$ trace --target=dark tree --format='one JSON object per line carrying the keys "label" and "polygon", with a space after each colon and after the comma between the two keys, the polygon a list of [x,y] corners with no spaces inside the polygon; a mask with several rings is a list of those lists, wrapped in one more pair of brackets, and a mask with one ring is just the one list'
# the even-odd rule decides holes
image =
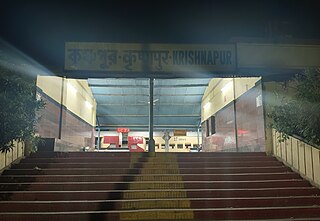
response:
{"label": "dark tree", "polygon": [[[287,96],[283,96],[281,104],[273,107],[269,115],[273,120],[272,125],[273,128],[288,135],[296,135],[313,144],[320,145],[320,69],[308,69],[302,74],[294,76],[296,77],[288,84],[294,89],[294,93],[292,97]],[[286,139],[285,135],[282,139]]]}
{"label": "dark tree", "polygon": [[37,111],[45,106],[42,100],[37,100],[36,95],[36,88],[35,79],[8,69],[4,67],[0,67],[0,132],[1,130],[0,139],[0,151],[5,152],[12,150],[14,140],[19,141],[29,141],[33,142],[37,139],[35,135],[35,128],[37,121]]}

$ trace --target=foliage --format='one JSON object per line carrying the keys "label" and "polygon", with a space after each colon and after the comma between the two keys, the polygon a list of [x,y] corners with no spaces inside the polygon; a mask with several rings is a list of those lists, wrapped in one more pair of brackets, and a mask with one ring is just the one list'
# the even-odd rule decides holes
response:
{"label": "foliage", "polygon": [[40,109],[44,107],[44,101],[36,99],[36,88],[35,79],[25,75],[14,72],[3,67],[0,67],[0,107],[1,105],[0,114],[0,126],[1,130],[0,139],[0,151],[5,152],[10,151],[13,147],[13,141],[24,141],[28,140],[34,144],[38,139],[35,135],[35,128],[38,118],[36,112]]}
{"label": "foliage", "polygon": [[[280,132],[291,135],[297,135],[309,142],[320,146],[320,69],[308,69],[302,74],[294,76],[296,77],[288,84],[294,89],[294,93],[292,97],[282,95],[281,100],[281,104],[272,107],[272,111],[268,114],[273,121],[271,126]],[[280,136],[280,141],[287,139],[286,135]]]}

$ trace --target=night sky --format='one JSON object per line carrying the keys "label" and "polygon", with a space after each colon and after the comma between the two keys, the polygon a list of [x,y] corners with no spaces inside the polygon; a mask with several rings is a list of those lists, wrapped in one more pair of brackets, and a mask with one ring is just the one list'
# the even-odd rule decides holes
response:
{"label": "night sky", "polygon": [[320,39],[320,5],[319,1],[293,1],[288,0],[276,1],[240,1],[223,0],[217,1],[192,1],[188,0],[180,1],[169,0],[157,1],[120,1],[63,1],[5,0],[0,2],[0,36],[9,43],[43,64],[47,66],[63,66],[64,52],[64,42],[69,41],[103,42],[150,43],[224,43],[232,42],[236,38],[257,38]]}

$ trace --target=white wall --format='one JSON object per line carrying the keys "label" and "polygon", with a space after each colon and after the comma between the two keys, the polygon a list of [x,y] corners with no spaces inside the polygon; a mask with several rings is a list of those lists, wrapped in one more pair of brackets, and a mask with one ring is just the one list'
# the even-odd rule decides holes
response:
{"label": "white wall", "polygon": [[[208,86],[202,98],[201,107],[201,121],[204,121],[224,107],[236,98],[240,97],[244,93],[254,87],[256,83],[262,78],[259,77],[252,77],[248,78],[214,78],[210,81]],[[235,93],[233,92],[235,88]]]}
{"label": "white wall", "polygon": [[[96,124],[96,102],[93,96],[90,88],[86,80],[64,79],[64,84],[63,105],[70,111],[94,127]],[[37,81],[37,86],[46,94],[54,100],[59,103],[61,103],[61,89],[63,80],[61,77],[49,76],[38,76]],[[86,107],[86,100],[92,105],[92,108]],[[71,89],[74,88],[76,92]]]}

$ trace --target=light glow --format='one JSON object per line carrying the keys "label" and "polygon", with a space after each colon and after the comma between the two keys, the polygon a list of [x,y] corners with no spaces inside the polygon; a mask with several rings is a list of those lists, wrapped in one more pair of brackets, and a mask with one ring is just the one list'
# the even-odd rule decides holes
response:
{"label": "light glow", "polygon": [[208,101],[203,107],[204,109],[208,109],[211,105],[210,101],[209,103]]}
{"label": "light glow", "polygon": [[85,102],[86,107],[90,108],[91,109],[92,108],[92,104],[90,102],[86,101]]}
{"label": "light glow", "polygon": [[231,88],[233,84],[231,80],[230,82],[229,82],[225,85],[224,86],[223,88],[222,86],[221,92],[225,93],[227,91]]}
{"label": "light glow", "polygon": [[67,85],[68,89],[73,93],[77,93],[77,90],[72,84],[68,82]]}

